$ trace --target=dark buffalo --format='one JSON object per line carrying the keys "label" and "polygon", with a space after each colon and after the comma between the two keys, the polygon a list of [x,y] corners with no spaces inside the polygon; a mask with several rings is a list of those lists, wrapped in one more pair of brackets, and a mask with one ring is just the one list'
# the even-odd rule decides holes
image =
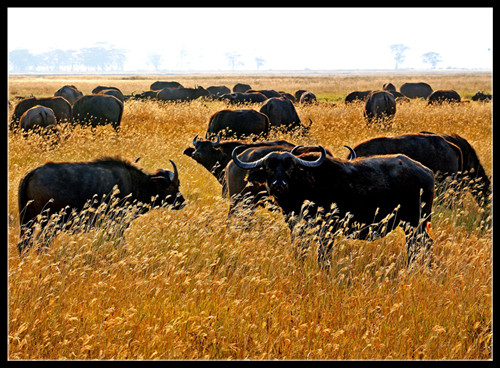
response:
{"label": "dark buffalo", "polygon": [[280,93],[281,97],[287,98],[288,99],[293,103],[297,102],[297,101],[294,95],[291,94],[283,91],[278,92]]}
{"label": "dark buffalo", "polygon": [[34,97],[26,98],[20,101],[16,106],[14,110],[13,114],[11,118],[10,128],[12,129],[18,126],[20,117],[29,109],[37,105],[45,106],[53,110],[56,118],[57,123],[70,122],[72,118],[72,107],[70,103],[63,97],[59,96],[54,96],[56,97],[38,98]]}
{"label": "dark buffalo", "polygon": [[391,83],[386,83],[384,84],[382,89],[387,91],[394,92],[396,91],[396,87]]}
{"label": "dark buffalo", "polygon": [[404,155],[388,155],[365,158],[358,158],[347,161],[328,156],[324,148],[319,146],[320,153],[305,153],[297,156],[291,152],[272,152],[255,161],[242,162],[233,151],[233,162],[242,169],[249,170],[247,180],[256,185],[265,185],[268,192],[284,213],[292,234],[292,240],[303,228],[298,230],[304,220],[314,229],[320,243],[318,259],[322,265],[328,265],[335,234],[339,231],[354,238],[372,240],[384,236],[398,226],[402,227],[406,235],[408,263],[414,258],[415,248],[420,243],[425,245],[425,250],[431,250],[432,240],[427,233],[427,228],[430,224],[434,190],[434,177],[431,170]]}
{"label": "dark buffalo", "polygon": [[379,121],[383,121],[390,122],[394,116],[396,112],[396,102],[394,96],[390,92],[386,91],[372,91],[368,96],[365,103],[364,112],[363,110],[364,116],[368,123],[373,123]]}
{"label": "dark buffalo", "polygon": [[360,102],[365,102],[368,96],[372,91],[373,90],[369,90],[367,91],[354,91],[348,94],[345,98],[345,103]]}
{"label": "dark buffalo", "polygon": [[[421,134],[436,135],[442,137],[450,143],[450,145],[455,145],[460,148],[462,155],[462,173],[457,176],[464,186],[468,187],[479,205],[487,205],[491,192],[491,182],[482,165],[478,157],[476,152],[470,143],[464,138],[456,134],[449,135],[445,134],[422,131]],[[469,179],[472,179],[476,182],[471,185]]]}
{"label": "dark buffalo", "polygon": [[234,85],[232,90],[233,92],[242,93],[246,92],[246,91],[251,89],[250,85],[242,83],[236,83],[238,84]]}
{"label": "dark buffalo", "polygon": [[56,119],[53,110],[47,107],[39,105],[37,105],[27,110],[21,117],[20,120],[20,128],[26,131],[38,128],[50,128],[54,127],[56,123]]}
{"label": "dark buffalo", "polygon": [[72,105],[81,97],[83,96],[83,93],[77,89],[78,88],[73,85],[66,85],[57,90],[54,94],[54,96],[60,96],[66,99]]}
{"label": "dark buffalo", "polygon": [[266,137],[268,135],[270,128],[270,122],[268,116],[260,112],[251,109],[233,110],[226,109],[214,113],[210,118],[207,131],[206,138],[209,138],[216,135],[220,135],[223,137],[227,137],[231,136],[237,139],[247,138],[251,135]]}
{"label": "dark buffalo", "polygon": [[480,91],[478,91],[475,95],[471,97],[471,100],[476,101],[491,101],[492,97],[492,95],[490,94],[486,94]]}
{"label": "dark buffalo", "polygon": [[97,86],[90,92],[93,94],[99,94],[101,91],[106,90],[113,89],[118,91],[120,92],[122,91],[118,88],[113,86]]}
{"label": "dark buffalo", "polygon": [[160,90],[164,88],[183,88],[183,87],[180,83],[173,81],[157,81],[153,83],[152,83],[150,87],[150,90]]}
{"label": "dark buffalo", "polygon": [[149,91],[144,91],[140,93],[136,94],[132,93],[131,96],[133,98],[141,100],[150,99],[156,99],[158,94],[159,90],[147,90]]}
{"label": "dark buffalo", "polygon": [[266,101],[267,97],[263,94],[259,92],[241,93],[243,92],[234,92],[229,94],[225,94],[221,96],[221,99],[233,104],[244,103],[260,103]]}
{"label": "dark buffalo", "polygon": [[[171,160],[174,171],[161,169],[153,173],[147,173],[125,160],[114,158],[105,157],[88,162],[49,162],[27,173],[20,182],[18,192],[19,213],[21,229],[20,241],[17,248],[21,254],[32,245],[33,230],[39,225],[44,229],[50,222],[62,229],[69,225],[73,216],[88,207],[93,207],[94,211],[86,211],[88,216],[83,222],[81,217],[72,222],[82,221],[86,227],[94,225],[94,218],[103,204],[107,205],[105,211],[101,211],[102,215],[108,218],[115,216],[114,220],[124,229],[132,219],[128,215],[111,210],[119,210],[133,204],[139,207],[139,213],[143,213],[158,205],[168,205],[175,209],[180,209],[185,201],[179,190],[179,176],[175,163]],[[59,213],[59,218],[48,220]]]}
{"label": "dark buffalo", "polygon": [[317,99],[314,93],[307,91],[302,94],[299,101],[302,104],[307,104],[314,103],[318,100]]}
{"label": "dark buffalo", "polygon": [[307,92],[306,90],[301,89],[297,90],[294,94],[294,98],[295,96],[296,101],[300,101],[300,99],[303,93]]}
{"label": "dark buffalo", "polygon": [[215,98],[221,97],[222,95],[231,93],[231,91],[228,87],[224,86],[211,86],[205,89],[211,94],[209,95]]}
{"label": "dark buffalo", "polygon": [[104,89],[100,91],[96,94],[106,95],[110,95],[115,97],[121,101],[123,103],[125,100],[125,98],[123,94],[120,90],[116,89]]}
{"label": "dark buffalo", "polygon": [[115,97],[110,95],[94,94],[84,96],[77,101],[73,107],[73,123],[87,124],[94,127],[101,125],[111,124],[115,130],[119,131],[124,106],[122,102]]}
{"label": "dark buffalo", "polygon": [[157,99],[161,101],[190,101],[196,99],[200,97],[205,97],[211,95],[207,90],[200,86],[196,88],[171,88],[167,87],[160,90],[157,95]]}
{"label": "dark buffalo", "polygon": [[255,90],[251,89],[244,92],[248,93],[255,92],[259,92],[263,94],[268,98],[277,97],[282,97],[280,93],[274,90]]}
{"label": "dark buffalo", "polygon": [[460,96],[459,95],[456,91],[452,90],[436,90],[431,93],[428,97],[428,104],[438,104],[445,103],[460,102],[461,100]]}
{"label": "dark buffalo", "polygon": [[408,82],[403,84],[400,88],[400,92],[405,96],[409,98],[422,98],[427,99],[428,97],[433,91],[430,85],[424,82],[418,82],[414,83],[412,82]]}
{"label": "dark buffalo", "polygon": [[250,143],[240,140],[231,140],[220,142],[220,136],[218,136],[215,142],[208,140],[200,140],[197,135],[192,141],[193,147],[186,148],[183,153],[200,164],[212,174],[222,186],[222,195],[227,196],[227,186],[225,169],[229,162],[232,160],[231,155],[235,148],[244,145],[247,147],[254,147],[266,145],[272,146],[281,143],[286,143],[285,141],[259,142]]}
{"label": "dark buffalo", "polygon": [[272,128],[283,128],[287,131],[290,131],[298,129],[309,129],[310,125],[307,127],[303,126],[294,106],[291,101],[283,97],[274,97],[265,101],[259,111],[268,116]]}

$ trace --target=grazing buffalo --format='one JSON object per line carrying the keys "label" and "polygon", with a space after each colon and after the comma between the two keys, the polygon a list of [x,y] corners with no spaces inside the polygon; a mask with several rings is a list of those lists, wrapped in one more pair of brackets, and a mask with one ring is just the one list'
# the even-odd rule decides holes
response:
{"label": "grazing buffalo", "polygon": [[131,96],[133,98],[141,100],[150,99],[156,99],[158,94],[159,90],[147,90],[149,91],[144,91],[140,93],[136,94],[132,93]]}
{"label": "grazing buffalo", "polygon": [[294,95],[291,94],[283,91],[278,92],[280,93],[281,97],[287,98],[288,99],[293,103],[297,102],[297,101]]}
{"label": "grazing buffalo", "polygon": [[205,139],[216,135],[220,135],[223,137],[229,137],[231,136],[237,139],[247,138],[251,135],[266,137],[268,135],[270,128],[270,122],[268,116],[260,112],[251,109],[233,110],[226,109],[214,113],[210,118]]}
{"label": "grazing buffalo", "polygon": [[152,83],[150,87],[150,90],[160,90],[164,88],[183,88],[183,87],[180,83],[173,81],[157,81],[153,83]]}
{"label": "grazing buffalo", "polygon": [[387,91],[394,92],[396,91],[396,87],[391,83],[386,83],[384,84],[382,89]]}
{"label": "grazing buffalo", "polygon": [[314,93],[307,91],[302,94],[299,101],[302,104],[307,104],[314,103],[318,100],[317,99]]}
{"label": "grazing buffalo", "polygon": [[368,96],[366,100],[363,113],[364,113],[364,116],[368,123],[373,123],[379,121],[383,121],[390,122],[394,116],[396,112],[396,102],[394,96],[390,92],[386,91],[372,91]]}
{"label": "grazing buffalo", "polygon": [[307,92],[306,90],[301,89],[297,90],[294,94],[294,98],[295,96],[296,101],[300,101],[300,99],[303,93]]}
{"label": "grazing buffalo", "polygon": [[491,101],[492,97],[492,95],[490,94],[486,94],[480,91],[478,91],[475,95],[471,97],[471,100],[476,101]]}
{"label": "grazing buffalo", "polygon": [[429,105],[434,104],[449,103],[456,102],[460,102],[461,100],[460,96],[459,95],[456,91],[452,90],[438,90],[434,91],[429,95],[427,100]]}
{"label": "grazing buffalo", "polygon": [[123,94],[120,90],[116,89],[102,89],[104,90],[100,90],[97,94],[106,95],[110,95],[115,97],[121,101],[123,103],[125,100],[125,98]]}
{"label": "grazing buffalo", "polygon": [[278,97],[282,97],[280,93],[274,90],[255,90],[251,89],[244,92],[248,93],[255,92],[259,92],[266,96],[267,98]]}
{"label": "grazing buffalo", "polygon": [[372,91],[373,90],[369,90],[367,91],[354,91],[348,94],[345,98],[345,103],[362,102],[366,101],[366,100],[368,96]]}
{"label": "grazing buffalo", "polygon": [[418,82],[414,83],[412,82],[408,82],[403,84],[400,88],[400,92],[405,96],[409,98],[422,98],[427,99],[428,97],[433,91],[430,85],[424,82]]}
{"label": "grazing buffalo", "polygon": [[250,85],[242,83],[237,83],[237,84],[233,86],[232,92],[242,93],[246,92],[246,91],[251,89]]}
{"label": "grazing buffalo", "polygon": [[205,97],[211,95],[207,90],[200,86],[196,88],[182,88],[184,87],[176,88],[171,88],[169,87],[161,89],[157,94],[157,99],[161,101],[190,101],[196,99],[200,97]]}
{"label": "grazing buffalo", "polygon": [[70,122],[72,118],[72,106],[64,97],[58,96],[53,97],[41,98],[32,97],[21,100],[16,106],[12,115],[11,119],[10,128],[12,129],[16,128],[19,124],[19,120],[22,115],[29,109],[37,105],[45,106],[53,110],[56,118],[56,123]]}
{"label": "grazing buffalo", "polygon": [[[175,209],[181,209],[185,201],[179,190],[179,176],[175,163],[171,160],[174,171],[161,169],[153,173],[147,173],[129,162],[116,158],[105,157],[87,162],[50,162],[28,172],[19,183],[18,197],[21,232],[18,247],[20,255],[32,245],[34,229],[39,225],[43,229],[51,223],[60,229],[71,226],[70,223],[83,223],[84,228],[71,230],[83,230],[95,224],[95,218],[100,208],[105,207],[101,214],[109,220],[113,220],[124,230],[132,218],[127,213],[114,211],[130,205],[137,205],[141,214],[158,205],[168,205]],[[92,206],[92,211],[78,212]],[[87,217],[83,218],[85,212]]]}
{"label": "grazing buffalo", "polygon": [[106,90],[113,89],[118,91],[120,92],[122,91],[118,88],[113,86],[96,86],[91,92],[91,94],[99,94],[101,91]]}
{"label": "grazing buffalo", "polygon": [[111,124],[116,131],[118,131],[121,121],[124,106],[122,102],[114,96],[102,94],[94,94],[90,95],[86,95],[76,101],[75,105],[73,107],[73,123],[87,124],[93,127],[101,125]]}
{"label": "grazing buffalo", "polygon": [[[442,137],[452,145],[455,145],[460,148],[462,155],[462,172],[459,176],[459,179],[464,186],[468,186],[477,203],[480,205],[487,205],[491,194],[491,182],[482,165],[478,157],[476,152],[470,143],[464,138],[455,133],[450,135],[423,131],[419,134],[436,135]],[[471,185],[469,179],[472,179],[476,182]]]}
{"label": "grazing buffalo", "polygon": [[211,94],[209,95],[215,98],[216,98],[220,97],[225,94],[231,93],[231,91],[228,87],[224,86],[211,86],[205,89]]}
{"label": "grazing buffalo", "polygon": [[300,119],[292,102],[284,97],[274,97],[265,101],[259,111],[268,117],[272,128],[284,128],[287,132],[301,128],[308,130],[310,125],[307,127],[301,124]]}
{"label": "grazing buffalo", "polygon": [[259,92],[252,92],[248,93],[244,92],[235,92],[223,95],[219,98],[233,104],[244,103],[260,103],[266,101],[267,97],[263,94]]}
{"label": "grazing buffalo", "polygon": [[53,110],[47,107],[39,105],[37,105],[27,110],[21,117],[20,120],[20,128],[26,131],[31,130],[37,128],[50,128],[55,126],[56,122],[56,118]]}
{"label": "grazing buffalo", "polygon": [[354,159],[350,161],[334,158],[328,155],[323,147],[319,146],[320,153],[312,152],[296,155],[292,152],[272,152],[255,161],[244,162],[233,152],[232,157],[235,164],[242,169],[248,170],[247,181],[259,186],[264,185],[284,214],[291,231],[292,239],[303,230],[302,223],[314,230],[319,240],[318,259],[321,265],[328,266],[335,234],[342,232],[350,237],[367,240],[373,240],[384,236],[398,226],[402,227],[406,235],[408,263],[415,257],[415,247],[424,243],[426,251],[431,249],[432,240],[427,233],[427,228],[430,224],[434,190],[434,177],[431,170],[404,155],[388,155]]}
{"label": "grazing buffalo", "polygon": [[73,85],[66,85],[57,90],[54,94],[54,96],[60,96],[64,98],[72,105],[81,97],[83,96],[83,93],[77,89],[78,88]]}

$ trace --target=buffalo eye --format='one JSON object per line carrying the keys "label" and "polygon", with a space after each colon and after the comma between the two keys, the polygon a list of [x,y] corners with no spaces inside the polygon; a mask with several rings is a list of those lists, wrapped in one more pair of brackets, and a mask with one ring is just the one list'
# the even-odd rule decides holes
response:
{"label": "buffalo eye", "polygon": [[261,168],[259,169],[250,171],[247,175],[246,180],[249,182],[263,184],[266,182],[267,178],[266,171]]}

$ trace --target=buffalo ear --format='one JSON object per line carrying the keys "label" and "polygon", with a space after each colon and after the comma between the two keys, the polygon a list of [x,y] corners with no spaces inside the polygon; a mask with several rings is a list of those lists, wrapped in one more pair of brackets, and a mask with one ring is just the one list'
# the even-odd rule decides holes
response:
{"label": "buffalo ear", "polygon": [[189,147],[184,150],[183,154],[188,156],[191,157],[192,157],[192,155],[195,151],[195,149],[191,147]]}
{"label": "buffalo ear", "polygon": [[266,174],[264,169],[260,168],[259,169],[255,169],[248,172],[246,176],[246,180],[249,182],[254,183],[264,184],[266,181]]}

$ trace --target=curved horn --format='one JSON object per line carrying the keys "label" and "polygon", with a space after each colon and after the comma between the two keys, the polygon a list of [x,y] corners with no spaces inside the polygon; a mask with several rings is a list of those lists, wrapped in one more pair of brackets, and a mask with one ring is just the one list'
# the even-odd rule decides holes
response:
{"label": "curved horn", "polygon": [[306,127],[309,128],[311,127],[313,122],[312,122],[311,118],[309,118],[309,122],[310,122],[308,126]]}
{"label": "curved horn", "polygon": [[310,161],[304,160],[294,155],[291,155],[296,162],[303,166],[308,167],[317,167],[321,165],[325,159],[326,157],[326,150],[320,144],[318,147],[321,153],[320,157],[316,160],[314,161]]}
{"label": "curved horn", "polygon": [[295,155],[297,152],[297,150],[305,146],[302,145],[298,145],[294,147],[290,152],[291,154]]}
{"label": "curved horn", "polygon": [[351,146],[344,145],[344,147],[346,147],[350,152],[349,158],[348,159],[349,161],[356,158],[357,156],[353,148],[349,147]]}
{"label": "curved horn", "polygon": [[173,160],[170,159],[169,161],[170,161],[173,167],[174,172],[173,170],[174,175],[172,181],[173,184],[177,186],[179,183],[178,170]]}
{"label": "curved horn", "polygon": [[194,138],[192,142],[192,144],[196,147],[198,141],[197,137],[198,139],[198,133]]}
{"label": "curved horn", "polygon": [[247,169],[247,170],[256,168],[261,166],[265,160],[272,152],[271,152],[265,156],[255,161],[249,162],[244,162],[240,160],[237,156],[237,151],[241,148],[239,147],[244,147],[244,145],[240,145],[235,148],[232,152],[232,158],[234,163],[239,167],[243,169]]}

